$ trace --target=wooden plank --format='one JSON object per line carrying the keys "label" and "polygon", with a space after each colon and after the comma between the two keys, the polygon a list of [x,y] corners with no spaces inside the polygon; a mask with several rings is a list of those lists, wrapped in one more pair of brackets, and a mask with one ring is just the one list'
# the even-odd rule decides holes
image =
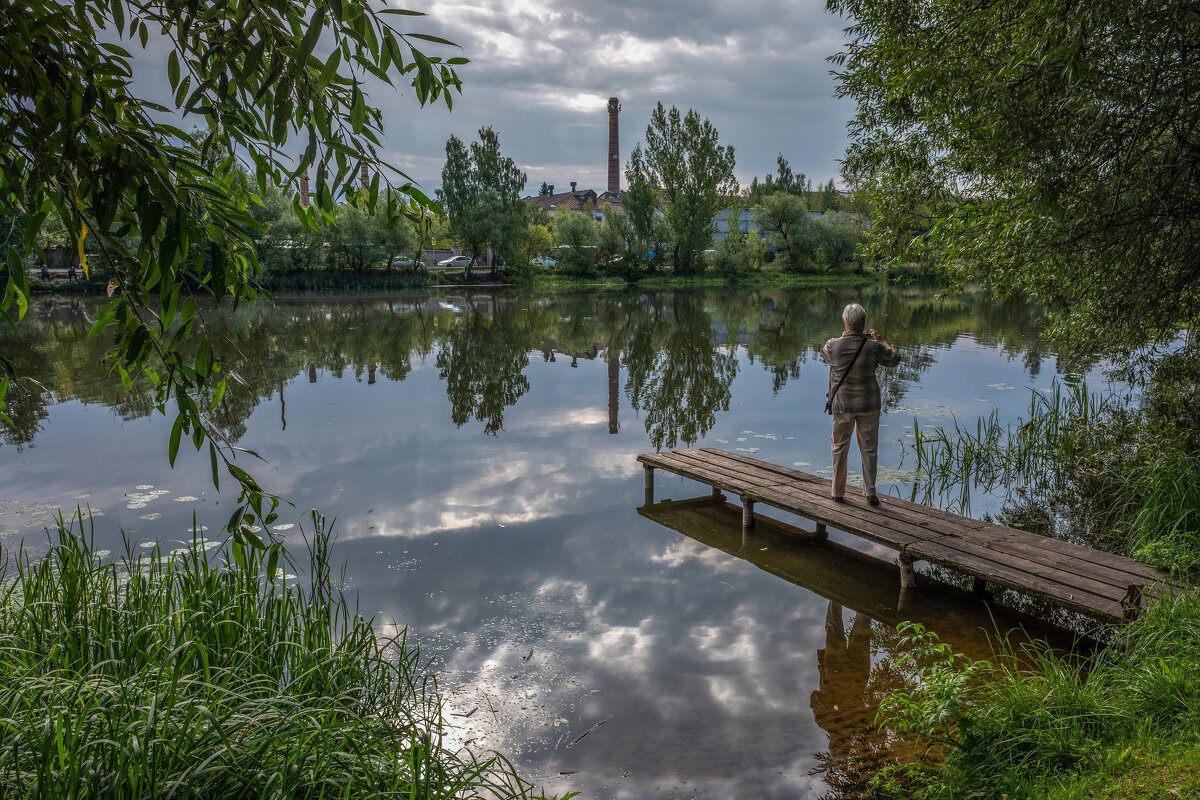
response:
{"label": "wooden plank", "polygon": [[1122,618],[1122,603],[1131,585],[1155,584],[1151,590],[1164,586],[1164,574],[1130,559],[1056,539],[974,520],[883,495],[879,507],[870,507],[853,493],[839,504],[829,496],[831,481],[817,476],[711,447],[637,456],[639,461],[742,496],[743,501],[758,501],[901,551],[902,558],[916,558],[970,574],[998,585],[1047,597],[1062,606],[1109,618]]}
{"label": "wooden plank", "polygon": [[[984,522],[887,495],[881,495],[881,508],[900,509],[927,516],[932,519],[945,520],[967,529],[980,530],[998,530],[1036,538],[1041,547],[1072,558],[1086,553],[1091,563],[1103,565],[1124,572],[1132,572],[1150,580],[1160,580],[1164,577],[1161,572],[1150,566],[1124,556],[1093,549],[1076,543]],[[821,482],[829,486],[829,481],[803,472],[777,465],[770,465],[777,474],[796,478],[804,483]],[[720,454],[726,459],[753,463],[759,465],[769,465],[770,463],[738,454],[711,448],[702,448],[701,452]]]}
{"label": "wooden plank", "polygon": [[735,483],[722,474],[714,472],[702,466],[677,460],[665,454],[657,454],[653,460],[644,460],[644,462],[656,467],[662,468],[687,478],[720,488],[724,490],[741,494],[745,491],[745,486],[740,483]]}
{"label": "wooden plank", "polygon": [[[963,529],[946,531],[927,528],[910,513],[891,514],[885,503],[875,509],[849,500],[840,506],[846,515],[844,522],[836,525],[853,533],[852,526],[868,520],[887,525],[912,536],[948,544],[966,552],[972,552],[982,557],[1007,557],[1038,566],[1030,572],[1046,577],[1062,572],[1114,587],[1122,597],[1131,584],[1147,582],[1145,578],[1136,572],[1092,563],[1091,556],[1097,551],[1071,544],[1072,556],[1043,547],[1046,537],[1031,533],[993,527],[980,530]],[[801,501],[809,499],[802,493],[808,491],[795,486],[776,491],[800,497]],[[802,502],[797,504],[801,508],[809,507]]]}
{"label": "wooden plank", "polygon": [[1047,597],[1063,607],[1113,619],[1120,619],[1123,614],[1120,599],[1091,593],[1081,589],[1042,579],[1000,563],[975,557],[934,542],[919,542],[910,546],[907,551],[917,558],[982,577],[987,581],[1013,589]]}
{"label": "wooden plank", "polygon": [[786,481],[766,470],[750,466],[733,465],[718,459],[713,459],[693,450],[673,451],[671,455],[693,464],[703,464],[709,469],[722,473],[735,480],[744,480],[747,486],[770,487],[784,485]]}
{"label": "wooden plank", "polygon": [[945,560],[947,566],[956,567],[960,564],[984,562],[1027,575],[1031,584],[1050,582],[1061,585],[1071,592],[1078,591],[1118,601],[1126,595],[1129,584],[1112,584],[1094,580],[1089,576],[1004,553],[961,545],[960,541],[948,539],[919,541],[907,547],[905,552],[918,558],[924,558],[926,553],[933,553]]}
{"label": "wooden plank", "polygon": [[[851,532],[875,542],[898,550],[906,545],[921,541],[919,538],[873,522],[858,522]],[[798,513],[792,496],[772,490],[754,491],[754,499],[781,510]],[[821,522],[841,528],[845,527],[845,518],[837,513],[827,512],[816,507],[804,510],[804,516],[817,522]],[[830,503],[840,511],[844,510],[841,505]]]}
{"label": "wooden plank", "polygon": [[[1082,561],[1066,562],[1056,559],[1047,560],[1048,553],[1033,546],[1019,548],[1007,542],[1000,547],[985,538],[987,532],[967,531],[955,536],[931,536],[922,528],[878,514],[878,509],[849,502],[838,504],[824,499],[828,515],[838,518],[831,523],[853,534],[863,525],[881,526],[901,535],[908,535],[913,541],[941,545],[967,556],[1007,565],[1025,572],[1037,580],[1056,580],[1070,587],[1101,596],[1120,598],[1124,596],[1130,584],[1141,582],[1139,578],[1124,573],[1115,578],[1110,574],[1098,577],[1091,571],[1080,569]],[[794,490],[774,490],[787,497],[794,497]],[[808,516],[817,505],[804,508],[803,515]],[[878,540],[880,535],[876,532],[871,538]],[[905,551],[915,552],[911,545]],[[1025,534],[1029,538],[1037,535]]]}

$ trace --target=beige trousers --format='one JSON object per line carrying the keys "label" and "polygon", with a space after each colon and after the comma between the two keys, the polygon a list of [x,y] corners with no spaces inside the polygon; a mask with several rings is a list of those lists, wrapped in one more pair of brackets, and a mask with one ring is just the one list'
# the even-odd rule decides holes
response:
{"label": "beige trousers", "polygon": [[831,448],[833,460],[832,497],[842,497],[845,492],[847,473],[847,460],[852,432],[857,428],[857,438],[862,460],[863,494],[868,497],[876,493],[875,484],[877,467],[878,434],[880,411],[871,412],[842,412],[833,414],[833,428]]}

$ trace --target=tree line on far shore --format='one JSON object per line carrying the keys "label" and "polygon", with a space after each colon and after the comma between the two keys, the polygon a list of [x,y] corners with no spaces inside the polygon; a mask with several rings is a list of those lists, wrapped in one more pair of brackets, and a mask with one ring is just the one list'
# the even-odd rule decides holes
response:
{"label": "tree line on far shore", "polygon": [[[629,187],[620,205],[587,203],[578,210],[559,209],[556,214],[521,198],[528,178],[500,151],[499,135],[490,127],[481,128],[478,140],[467,145],[453,135],[448,139],[437,214],[394,190],[390,206],[410,213],[385,214],[384,205],[369,203],[370,191],[350,191],[314,226],[296,214],[301,199],[269,183],[249,211],[259,228],[250,235],[265,277],[315,271],[354,274],[422,273],[452,250],[470,256],[475,264],[522,275],[541,273],[590,277],[605,274],[633,280],[648,274],[694,275],[710,271],[730,276],[764,269],[787,272],[863,271],[864,263],[854,255],[869,223],[869,216],[835,188],[833,180],[815,187],[804,174],[795,174],[781,153],[776,174],[755,178],[744,192],[733,177],[734,149],[720,146],[716,129],[694,111],[665,110],[661,102],[652,114],[645,141],[633,150],[626,175]],[[75,264],[74,235],[52,216],[41,225],[37,243],[41,250],[66,249]],[[97,275],[104,277],[105,258],[100,252],[90,256]]]}

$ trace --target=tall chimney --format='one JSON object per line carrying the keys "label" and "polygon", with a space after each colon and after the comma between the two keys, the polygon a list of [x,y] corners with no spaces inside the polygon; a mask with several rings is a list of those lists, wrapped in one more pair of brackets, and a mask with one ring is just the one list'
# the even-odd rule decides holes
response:
{"label": "tall chimney", "polygon": [[609,124],[608,192],[619,193],[620,181],[620,161],[618,141],[618,115],[621,109],[619,98],[610,96],[608,103]]}
{"label": "tall chimney", "polygon": [[571,181],[570,183],[572,193],[576,191],[577,182],[576,181]]}
{"label": "tall chimney", "polygon": [[360,169],[361,177],[360,187],[365,190],[369,186],[368,171],[368,166],[366,162],[362,162]]}
{"label": "tall chimney", "polygon": [[300,181],[300,203],[302,207],[308,207],[310,203],[309,195],[310,191],[309,180],[309,176],[306,170],[302,175]]}

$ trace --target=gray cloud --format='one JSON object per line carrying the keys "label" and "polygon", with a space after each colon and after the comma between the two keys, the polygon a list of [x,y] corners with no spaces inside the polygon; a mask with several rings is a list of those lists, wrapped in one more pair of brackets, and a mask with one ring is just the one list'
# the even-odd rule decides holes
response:
{"label": "gray cloud", "polygon": [[[645,5],[611,1],[566,5],[537,0],[440,1],[427,7],[428,16],[414,20],[410,29],[439,35],[458,43],[472,63],[460,69],[465,86],[451,113],[442,108],[414,109],[411,96],[396,98],[381,90],[374,100],[384,106],[388,150],[395,162],[424,184],[438,183],[446,138],[451,134],[471,140],[480,126],[491,125],[500,135],[502,149],[527,171],[531,190],[544,180],[562,187],[574,179],[584,186],[603,187],[606,178],[607,118],[605,99],[614,95],[622,98],[621,147],[623,165],[634,144],[641,140],[655,102],[695,109],[714,123],[723,143],[735,146],[741,182],[773,171],[776,154],[782,152],[795,169],[822,181],[834,176],[845,145],[845,122],[853,111],[849,104],[833,98],[834,84],[825,58],[841,49],[843,21],[824,13],[821,3],[762,2],[737,6],[717,1],[672,0]],[[430,53],[446,50],[430,45]]]}

